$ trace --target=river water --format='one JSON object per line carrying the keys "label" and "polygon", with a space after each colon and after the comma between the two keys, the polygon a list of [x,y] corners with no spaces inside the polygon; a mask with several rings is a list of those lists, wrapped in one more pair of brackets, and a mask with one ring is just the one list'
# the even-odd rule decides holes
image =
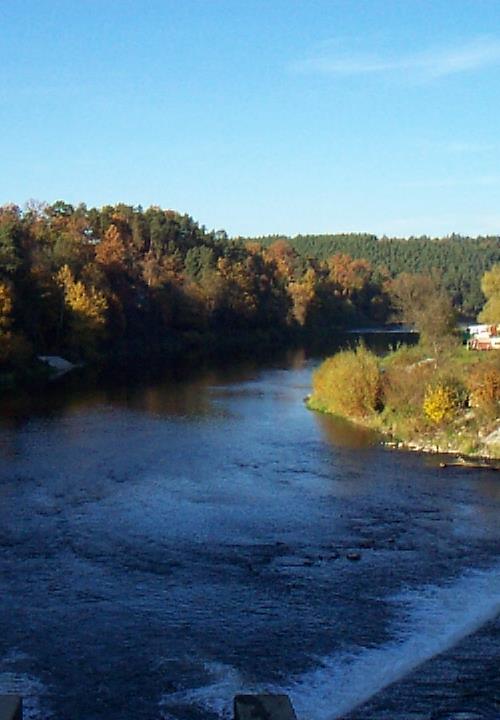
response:
{"label": "river water", "polygon": [[50,395],[9,401],[0,414],[0,692],[20,692],[25,698],[26,717],[62,720],[198,720],[229,716],[234,693],[265,690],[289,693],[300,720],[329,720],[346,715],[353,720],[500,718],[499,655],[500,564],[498,558],[500,486],[498,473],[438,467],[436,458],[384,449],[371,434],[304,408],[314,362],[297,353],[265,368],[249,365],[135,386],[55,389]]}

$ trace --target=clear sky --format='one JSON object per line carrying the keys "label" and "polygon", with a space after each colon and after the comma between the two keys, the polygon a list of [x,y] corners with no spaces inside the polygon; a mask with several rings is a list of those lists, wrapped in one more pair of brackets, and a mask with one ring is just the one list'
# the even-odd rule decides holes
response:
{"label": "clear sky", "polygon": [[367,231],[383,234],[500,233],[500,0],[0,0],[0,203],[63,199],[71,203],[157,205],[188,213],[209,228],[225,228],[231,235],[248,234]]}

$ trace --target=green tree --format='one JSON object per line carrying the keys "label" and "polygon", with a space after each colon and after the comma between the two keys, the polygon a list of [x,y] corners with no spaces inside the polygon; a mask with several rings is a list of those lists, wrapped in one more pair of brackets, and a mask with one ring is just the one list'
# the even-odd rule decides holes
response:
{"label": "green tree", "polygon": [[187,276],[192,280],[200,281],[204,275],[215,267],[215,257],[213,249],[204,245],[191,248],[187,251],[185,259],[185,271]]}
{"label": "green tree", "polygon": [[19,216],[19,209],[14,206],[7,206],[0,209],[0,274],[12,276],[19,268],[21,264],[21,226]]}
{"label": "green tree", "polygon": [[393,307],[397,313],[397,317],[417,330],[420,335],[420,342],[424,345],[431,345],[435,351],[444,343],[449,342],[455,330],[456,316],[450,298],[442,288],[435,276],[418,274],[402,273],[389,284],[389,291]]}

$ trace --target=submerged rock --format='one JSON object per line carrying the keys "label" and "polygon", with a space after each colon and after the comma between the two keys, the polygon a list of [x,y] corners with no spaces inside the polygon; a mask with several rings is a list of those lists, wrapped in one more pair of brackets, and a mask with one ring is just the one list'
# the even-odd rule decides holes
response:
{"label": "submerged rock", "polygon": [[349,552],[348,554],[347,552],[346,558],[351,561],[359,561],[361,558],[361,553],[357,552]]}
{"label": "submerged rock", "polygon": [[359,547],[365,549],[373,549],[375,546],[375,541],[371,539],[365,538],[367,539],[362,539],[359,543]]}

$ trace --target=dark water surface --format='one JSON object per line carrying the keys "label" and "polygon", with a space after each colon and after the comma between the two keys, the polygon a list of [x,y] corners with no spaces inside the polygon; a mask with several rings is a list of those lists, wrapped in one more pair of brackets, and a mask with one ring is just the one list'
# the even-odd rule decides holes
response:
{"label": "dark water surface", "polygon": [[312,364],[299,353],[268,369],[243,367],[138,387],[55,392],[50,396],[8,402],[0,416],[0,692],[19,692],[26,697],[27,717],[83,720],[202,719],[229,713],[234,692],[266,689],[289,692],[301,720],[328,720],[352,711],[351,718],[499,718],[498,638],[500,599],[500,566],[498,558],[500,485],[496,472],[438,468],[435,458],[384,450],[370,434],[304,409],[303,398],[309,392]]}

